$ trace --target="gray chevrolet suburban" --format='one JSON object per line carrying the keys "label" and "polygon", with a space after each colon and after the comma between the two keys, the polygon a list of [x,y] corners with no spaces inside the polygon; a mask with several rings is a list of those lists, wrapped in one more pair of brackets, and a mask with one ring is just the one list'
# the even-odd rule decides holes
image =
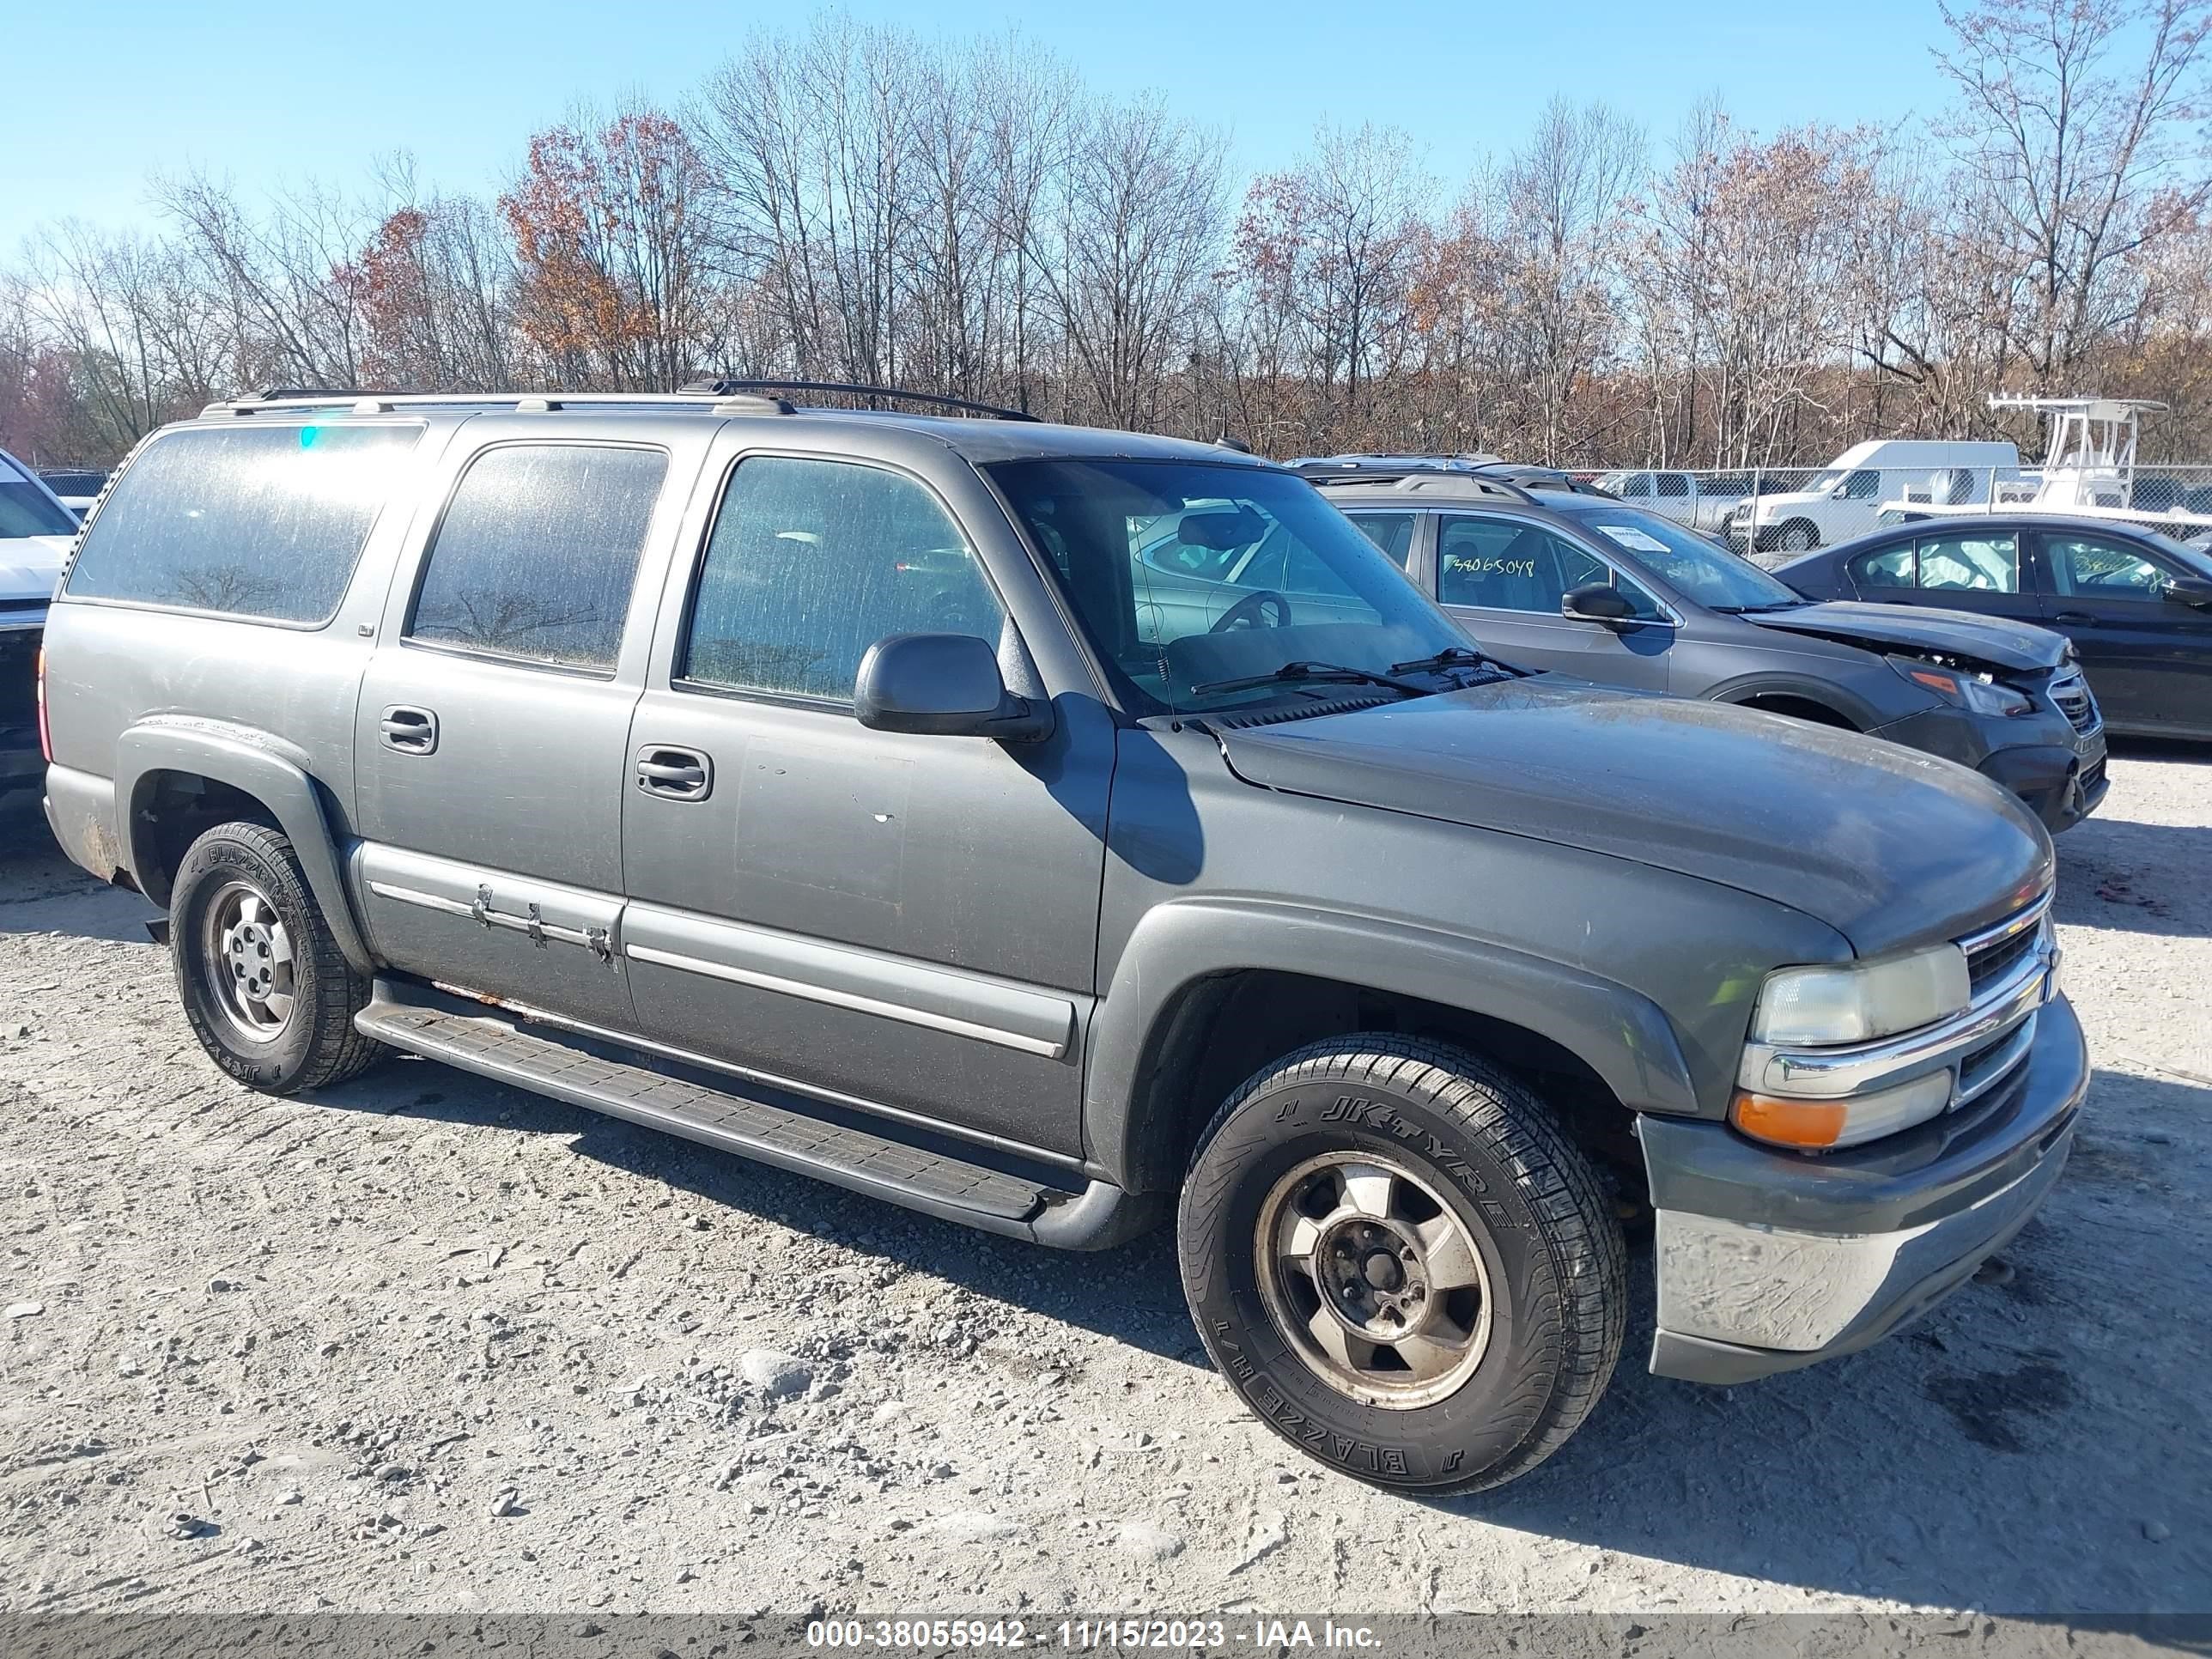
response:
{"label": "gray chevrolet suburban", "polygon": [[[1765,713],[1570,684],[1494,665],[1304,479],[1229,448],[1012,419],[812,410],[720,383],[669,397],[272,397],[218,405],[143,442],[91,513],[46,627],[47,816],[72,859],[163,905],[183,1009],[215,1063],[264,1091],[326,1090],[399,1048],[941,1217],[1051,1246],[1102,1249],[1172,1214],[1187,1296],[1207,1352],[1264,1423],[1344,1472],[1407,1492],[1463,1492],[1512,1480],[1561,1444],[1595,1405],[1625,1340],[1625,1218],[1653,1213],[1656,1372],[1736,1382],[1862,1347],[1949,1291],[2027,1220],[2060,1174],[2088,1074],[2081,1029],[2057,986],[2048,835],[2008,793],[1952,762]],[[1284,586],[1226,592],[1152,579],[1163,536],[1195,554],[1249,543],[1256,528],[1282,549]]]}

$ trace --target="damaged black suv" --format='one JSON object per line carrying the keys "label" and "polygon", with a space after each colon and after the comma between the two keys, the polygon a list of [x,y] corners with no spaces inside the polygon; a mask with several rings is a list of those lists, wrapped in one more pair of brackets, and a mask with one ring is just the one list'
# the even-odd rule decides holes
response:
{"label": "damaged black suv", "polygon": [[[1969,766],[2014,793],[2055,833],[2094,811],[2106,789],[2103,718],[2063,635],[2040,627],[1960,611],[1811,600],[1757,566],[1673,522],[1608,497],[1549,486],[1540,476],[1407,469],[1399,475],[1332,466],[1300,469],[1488,650],[1515,666],[1559,672],[1600,684],[1731,703],[1893,740]],[[1278,586],[1262,568],[1227,579]]]}

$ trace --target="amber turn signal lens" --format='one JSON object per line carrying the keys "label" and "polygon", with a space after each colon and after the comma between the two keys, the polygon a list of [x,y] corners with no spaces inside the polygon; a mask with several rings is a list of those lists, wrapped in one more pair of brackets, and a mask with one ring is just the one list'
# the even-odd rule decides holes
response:
{"label": "amber turn signal lens", "polygon": [[1834,1147],[1844,1129],[1848,1109],[1843,1101],[1788,1098],[1739,1091],[1729,1109],[1732,1121],[1744,1133],[1773,1144],[1810,1149]]}

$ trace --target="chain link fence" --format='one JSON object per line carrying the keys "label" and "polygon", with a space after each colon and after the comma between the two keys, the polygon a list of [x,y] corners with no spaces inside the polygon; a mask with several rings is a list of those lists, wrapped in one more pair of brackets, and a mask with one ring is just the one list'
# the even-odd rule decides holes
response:
{"label": "chain link fence", "polygon": [[2212,465],[2137,465],[2132,477],[2053,481],[2048,489],[2039,470],[2025,467],[1655,469],[1627,470],[1584,475],[1624,500],[1693,529],[1769,565],[1899,522],[1948,510],[2002,511],[2033,503],[2037,511],[2063,513],[2076,503],[2185,542],[2212,536]]}

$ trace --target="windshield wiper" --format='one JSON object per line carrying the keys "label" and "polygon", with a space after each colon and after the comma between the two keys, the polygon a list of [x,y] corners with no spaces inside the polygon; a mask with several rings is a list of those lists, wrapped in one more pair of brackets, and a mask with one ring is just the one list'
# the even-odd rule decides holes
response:
{"label": "windshield wiper", "polygon": [[1526,672],[1479,650],[1459,647],[1448,647],[1431,656],[1389,665],[1393,674],[1422,672],[1439,672],[1449,667],[1463,666],[1474,667],[1486,665],[1505,673],[1518,675]]}
{"label": "windshield wiper", "polygon": [[1370,684],[1388,687],[1415,696],[1431,696],[1431,689],[1377,672],[1315,661],[1293,660],[1269,673],[1201,684],[1190,688],[1194,695],[1231,692],[1278,684]]}
{"label": "windshield wiper", "polygon": [[1731,615],[1765,614],[1801,608],[1810,602],[1802,599],[1748,605],[1719,605],[1709,607],[1717,612]]}

